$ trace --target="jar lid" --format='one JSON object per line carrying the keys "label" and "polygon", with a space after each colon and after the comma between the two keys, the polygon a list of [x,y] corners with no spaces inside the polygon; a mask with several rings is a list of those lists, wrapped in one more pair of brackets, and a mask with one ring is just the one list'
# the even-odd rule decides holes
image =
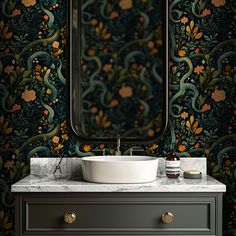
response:
{"label": "jar lid", "polygon": [[184,178],[189,179],[201,179],[202,177],[202,173],[200,171],[196,170],[187,170],[185,171],[184,172]]}

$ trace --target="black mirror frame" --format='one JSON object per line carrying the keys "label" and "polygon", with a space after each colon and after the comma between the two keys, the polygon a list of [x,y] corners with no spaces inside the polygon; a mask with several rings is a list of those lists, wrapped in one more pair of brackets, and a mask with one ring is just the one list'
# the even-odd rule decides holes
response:
{"label": "black mirror frame", "polygon": [[[80,58],[79,47],[73,50],[73,42],[76,38],[78,43],[80,40],[79,27],[81,20],[80,9],[79,5],[80,0],[70,0],[68,6],[67,29],[69,38],[68,42],[69,50],[67,50],[67,85],[67,89],[69,101],[69,111],[68,109],[69,117],[69,125],[71,129],[77,136],[81,143],[95,143],[114,144],[116,141],[116,137],[112,138],[95,138],[97,139],[82,136],[76,129],[73,124],[73,87],[74,87],[73,80],[73,74],[81,74],[80,67],[77,62],[80,62]],[[169,32],[168,27],[168,17],[169,13],[168,8],[168,1],[164,0],[163,9],[163,23],[165,27],[163,27],[163,37],[164,46],[165,50],[163,50],[164,62],[164,77],[166,78],[163,82],[165,90],[165,95],[166,95],[164,99],[165,107],[166,108],[163,116],[165,121],[163,123],[159,132],[159,136],[152,139],[128,138],[123,138],[121,143],[128,144],[138,144],[138,145],[154,143],[159,141],[163,136],[168,126],[169,106],[169,71],[168,67],[169,62],[168,39]]]}

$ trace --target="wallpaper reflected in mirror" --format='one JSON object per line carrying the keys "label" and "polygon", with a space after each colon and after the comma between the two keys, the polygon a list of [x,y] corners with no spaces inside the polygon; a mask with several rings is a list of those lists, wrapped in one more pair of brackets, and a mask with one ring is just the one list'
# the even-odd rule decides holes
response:
{"label": "wallpaper reflected in mirror", "polygon": [[155,1],[149,0],[144,1],[114,0],[102,0],[90,1],[74,1],[71,11],[74,12],[73,19],[73,26],[71,32],[71,57],[72,63],[71,86],[71,121],[73,129],[80,137],[88,139],[107,139],[114,138],[119,134],[123,139],[147,141],[153,140],[161,136],[166,125],[167,115],[167,102],[166,47],[166,7],[164,2],[160,0]]}

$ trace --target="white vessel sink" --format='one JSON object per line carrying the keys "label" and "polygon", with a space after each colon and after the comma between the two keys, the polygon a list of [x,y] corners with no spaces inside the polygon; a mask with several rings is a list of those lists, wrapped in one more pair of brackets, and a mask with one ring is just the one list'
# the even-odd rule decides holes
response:
{"label": "white vessel sink", "polygon": [[156,180],[158,165],[158,159],[154,157],[146,156],[94,156],[88,157],[81,158],[82,162],[82,168],[83,176],[84,180],[89,182],[104,183],[141,183],[150,182]]}

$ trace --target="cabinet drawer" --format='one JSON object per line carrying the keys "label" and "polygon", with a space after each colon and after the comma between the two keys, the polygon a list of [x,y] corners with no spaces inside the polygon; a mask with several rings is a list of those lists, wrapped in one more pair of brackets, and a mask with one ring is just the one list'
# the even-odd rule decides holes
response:
{"label": "cabinet drawer", "polygon": [[[143,235],[194,235],[215,235],[215,197],[152,197],[148,198],[130,197],[118,197],[78,198],[42,197],[40,198],[24,198],[23,210],[25,214],[23,222],[25,234],[31,233],[35,234],[46,233],[48,235],[55,232],[59,235],[65,233],[67,235],[74,234],[78,235],[93,234],[98,234],[107,235],[116,233],[121,235],[123,231],[128,234]],[[174,221],[168,224],[163,223],[161,215],[167,212],[171,212],[174,216]],[[64,214],[68,212],[72,212],[76,215],[76,219],[74,223],[70,224],[64,221]]]}

